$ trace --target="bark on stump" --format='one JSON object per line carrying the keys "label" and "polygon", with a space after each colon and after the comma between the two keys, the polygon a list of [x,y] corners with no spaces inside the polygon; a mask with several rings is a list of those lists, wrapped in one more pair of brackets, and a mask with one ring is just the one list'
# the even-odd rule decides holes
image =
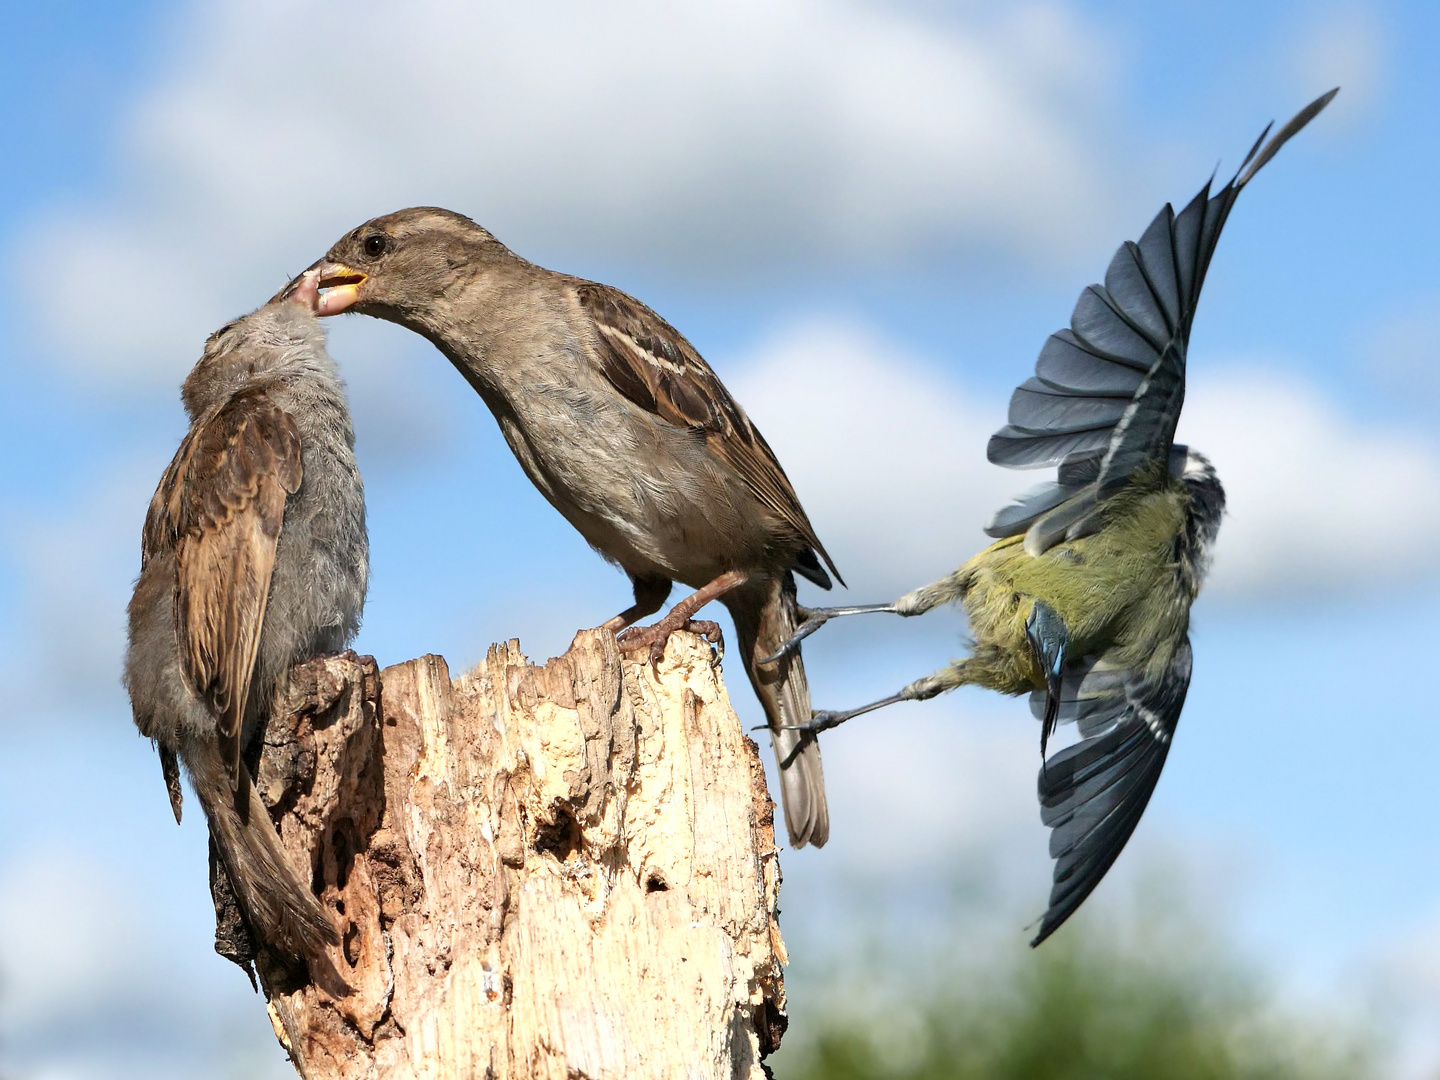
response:
{"label": "bark on stump", "polygon": [[658,670],[619,655],[612,635],[585,630],[566,654],[538,668],[527,661],[515,640],[493,647],[479,668],[452,681],[442,658],[432,655],[378,671],[371,657],[328,657],[297,668],[267,730],[257,781],[296,866],[313,867],[314,885],[344,938],[329,958],[333,969],[297,979],[262,952],[256,963],[276,1035],[306,1078],[557,1078],[752,1078],[766,1075],[760,1060],[777,1046],[786,1024],[776,901],[780,879],[770,802],[756,745],[742,733],[707,644],[688,633],[675,635]]}

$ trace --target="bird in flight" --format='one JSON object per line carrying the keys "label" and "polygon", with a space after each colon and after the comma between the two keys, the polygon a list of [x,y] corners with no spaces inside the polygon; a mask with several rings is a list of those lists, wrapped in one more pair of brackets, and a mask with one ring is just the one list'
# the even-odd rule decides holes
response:
{"label": "bird in flight", "polygon": [[[988,460],[1016,469],[1058,466],[1057,476],[999,511],[985,531],[997,541],[946,577],[887,604],[801,610],[803,625],[772,659],[777,659],[833,617],[878,612],[912,616],[958,600],[967,614],[974,643],[972,654],[910,684],[896,694],[849,711],[817,711],[801,730],[816,733],[896,701],[927,699],[962,685],[977,685],[1012,695],[1029,693],[1032,711],[1042,724],[1039,798],[1055,864],[1051,896],[1032,946],[1051,935],[1093,891],[1127,843],[1159,779],[1192,677],[1189,612],[1207,571],[1225,505],[1224,489],[1208,459],[1173,439],[1184,401],[1187,347],[1198,298],[1219,237],[1239,193],[1282,147],[1330,102],[1338,88],[1312,102],[1270,138],[1267,126],[1229,183],[1212,193],[1212,180],[1177,215],[1167,203],[1139,239],[1119,247],[1101,283],[1083,290],[1067,327],[1050,336],[1039,354],[1034,375],[1014,390],[1007,424],[990,439]],[[1080,740],[1046,758],[1048,741],[1059,723],[1076,723]]]}

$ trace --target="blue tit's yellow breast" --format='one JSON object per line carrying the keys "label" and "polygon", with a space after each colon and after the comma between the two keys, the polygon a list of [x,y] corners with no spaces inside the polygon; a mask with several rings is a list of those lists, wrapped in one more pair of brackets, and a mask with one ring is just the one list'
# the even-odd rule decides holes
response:
{"label": "blue tit's yellow breast", "polygon": [[1138,655],[1155,635],[1168,633],[1177,617],[1188,616],[1188,606],[1179,595],[1175,565],[1176,540],[1185,526],[1185,492],[1177,482],[1132,485],[1113,497],[1105,508],[1102,528],[1090,535],[1062,543],[1035,557],[1025,553],[1022,536],[1003,538],[974,557],[961,571],[967,577],[964,601],[975,642],[1007,650],[1030,650],[1024,629],[1035,600],[1044,600],[1061,616],[1071,637],[1072,649],[1088,655],[1117,644],[1133,646]]}

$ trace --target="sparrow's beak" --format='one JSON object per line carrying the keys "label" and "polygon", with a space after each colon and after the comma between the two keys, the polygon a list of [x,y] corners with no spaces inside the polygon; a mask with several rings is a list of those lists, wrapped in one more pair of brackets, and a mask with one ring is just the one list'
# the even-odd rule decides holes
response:
{"label": "sparrow's beak", "polygon": [[346,310],[358,301],[360,290],[369,276],[344,264],[323,260],[310,269],[317,271],[317,283],[319,294],[316,313],[321,316],[334,315]]}

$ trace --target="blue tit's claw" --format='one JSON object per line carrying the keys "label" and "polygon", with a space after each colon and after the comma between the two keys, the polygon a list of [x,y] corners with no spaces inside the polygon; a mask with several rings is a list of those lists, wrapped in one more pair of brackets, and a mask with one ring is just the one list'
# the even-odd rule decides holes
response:
{"label": "blue tit's claw", "polygon": [[856,717],[898,702],[907,699],[903,691],[850,710],[841,711],[821,710],[814,710],[808,724],[780,725],[779,729],[815,733],[832,729]]}
{"label": "blue tit's claw", "polygon": [[803,640],[825,625],[833,615],[826,609],[803,609],[799,610],[806,616],[805,620],[793,635],[784,642],[775,653],[761,659],[757,662],[762,665],[772,664],[793,653]]}
{"label": "blue tit's claw", "polygon": [[841,712],[829,710],[814,710],[810,721],[802,724],[780,725],[780,730],[788,730],[813,733],[818,733],[838,726],[854,716],[856,712]]}
{"label": "blue tit's claw", "polygon": [[842,712],[830,710],[817,710],[812,713],[812,718],[806,730],[816,733],[832,729],[852,718],[854,712]]}

